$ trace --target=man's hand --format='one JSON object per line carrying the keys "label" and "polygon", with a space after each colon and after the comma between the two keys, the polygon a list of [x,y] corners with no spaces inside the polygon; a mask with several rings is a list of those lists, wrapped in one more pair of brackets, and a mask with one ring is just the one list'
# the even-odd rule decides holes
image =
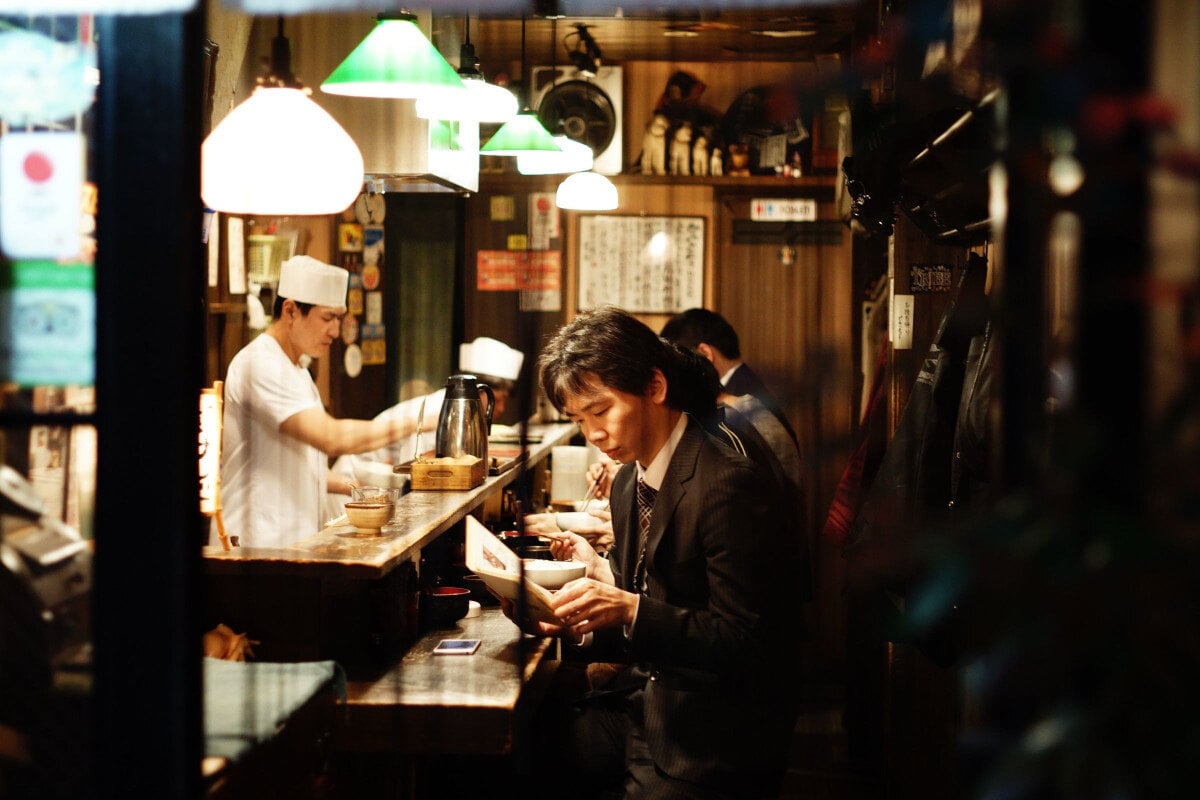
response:
{"label": "man's hand", "polygon": [[569,582],[554,594],[551,605],[555,613],[572,634],[579,636],[598,630],[632,624],[636,615],[638,596],[607,583],[588,578],[581,578]]}
{"label": "man's hand", "polygon": [[594,496],[601,499],[609,497],[613,480],[621,465],[602,455],[600,460],[590,465],[587,471],[587,480],[589,485],[599,482]]}
{"label": "man's hand", "polygon": [[526,619],[522,621],[517,619],[517,608],[515,603],[500,597],[500,607],[505,616],[517,624],[522,631],[528,634],[542,636],[555,636],[565,633],[564,626],[554,625],[537,620]]}
{"label": "man's hand", "polygon": [[[613,534],[610,511],[597,509],[589,512],[568,512],[527,514],[524,518],[526,533],[542,535],[552,539],[565,532],[575,533],[581,535],[597,552],[603,552],[613,544]],[[568,528],[562,528],[563,523]]]}
{"label": "man's hand", "polygon": [[563,561],[572,560],[585,564],[587,568],[586,577],[604,581],[612,582],[611,570],[606,559],[599,555],[596,550],[585,537],[577,533],[565,532],[545,534],[550,540],[550,550],[555,559]]}

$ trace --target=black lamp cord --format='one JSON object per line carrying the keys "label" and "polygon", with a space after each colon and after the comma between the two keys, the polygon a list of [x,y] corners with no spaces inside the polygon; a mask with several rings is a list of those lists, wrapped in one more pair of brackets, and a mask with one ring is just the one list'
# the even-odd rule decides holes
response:
{"label": "black lamp cord", "polygon": [[530,78],[528,74],[526,46],[526,17],[522,13],[521,20],[521,52],[522,56],[521,65],[522,74],[521,74],[523,98],[522,112],[529,112],[532,110],[530,106]]}
{"label": "black lamp cord", "polygon": [[302,88],[301,84],[292,72],[290,65],[290,42],[284,35],[284,18],[281,14],[278,18],[277,34],[272,40],[270,63],[267,75],[259,77],[258,81],[259,85],[263,85],[282,88]]}

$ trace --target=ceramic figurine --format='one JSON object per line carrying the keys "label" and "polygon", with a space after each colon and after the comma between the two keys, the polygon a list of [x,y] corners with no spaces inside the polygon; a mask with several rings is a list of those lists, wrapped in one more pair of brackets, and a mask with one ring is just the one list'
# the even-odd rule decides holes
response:
{"label": "ceramic figurine", "polygon": [[706,137],[701,133],[694,141],[692,147],[692,174],[700,176],[705,176],[709,174],[709,167],[708,142]]}
{"label": "ceramic figurine", "polygon": [[749,149],[746,144],[737,143],[729,145],[729,163],[730,169],[728,174],[734,176],[747,176],[750,174],[749,167]]}
{"label": "ceramic figurine", "polygon": [[714,147],[710,157],[709,174],[713,176],[723,176],[723,171],[722,153],[719,147]]}
{"label": "ceramic figurine", "polygon": [[683,122],[677,128],[672,140],[669,169],[670,173],[674,175],[690,175],[691,144],[692,132],[691,123]]}
{"label": "ceramic figurine", "polygon": [[653,174],[662,175],[666,174],[666,133],[669,127],[669,120],[665,115],[655,114],[648,125],[644,136],[640,161],[642,174]]}

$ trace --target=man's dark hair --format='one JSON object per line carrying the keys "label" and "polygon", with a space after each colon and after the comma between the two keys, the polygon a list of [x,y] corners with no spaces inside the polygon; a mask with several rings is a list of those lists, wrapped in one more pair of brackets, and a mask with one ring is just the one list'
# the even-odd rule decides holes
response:
{"label": "man's dark hair", "polygon": [[667,342],[668,354],[668,367],[665,372],[668,382],[667,405],[683,411],[700,420],[708,420],[717,412],[717,398],[721,391],[720,379],[714,365],[700,354],[676,343]]}
{"label": "man's dark hair", "polygon": [[662,328],[661,336],[670,341],[694,350],[699,344],[704,343],[714,347],[727,359],[737,359],[741,357],[738,336],[733,327],[718,313],[702,308],[692,308],[678,314],[671,318]]}
{"label": "man's dark hair", "polygon": [[[276,295],[273,303],[272,316],[273,319],[279,319],[282,315],[283,303],[286,298]],[[300,310],[302,316],[307,316],[315,304],[293,301]]]}
{"label": "man's dark hair", "polygon": [[625,311],[612,307],[603,308],[582,312],[553,335],[538,357],[538,372],[543,390],[556,409],[562,411],[567,394],[581,394],[588,385],[588,376],[593,373],[605,387],[636,395],[642,395],[653,377],[654,370],[658,369],[667,375],[669,371],[667,344],[643,323]]}

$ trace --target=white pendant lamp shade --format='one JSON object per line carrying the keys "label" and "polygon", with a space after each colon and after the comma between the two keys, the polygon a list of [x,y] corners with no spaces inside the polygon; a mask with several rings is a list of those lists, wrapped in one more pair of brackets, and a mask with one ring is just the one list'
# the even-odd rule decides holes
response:
{"label": "white pendant lamp shade", "polygon": [[305,88],[258,87],[248,100],[231,111],[203,142],[201,156],[201,196],[207,206],[221,212],[273,215],[315,215],[339,213],[349,207],[363,188],[364,164],[360,149],[335,119],[310,99]]}
{"label": "white pendant lamp shade", "polygon": [[560,153],[541,151],[531,151],[519,154],[516,159],[518,172],[523,175],[540,175],[573,173],[591,170],[594,162],[593,150],[587,145],[563,135],[553,137],[562,149]]}
{"label": "white pendant lamp shade", "polygon": [[459,120],[495,123],[504,123],[514,118],[519,111],[517,98],[511,91],[483,80],[463,77],[463,84],[466,90],[466,98],[449,91],[417,98],[415,107],[417,116],[424,119]]}
{"label": "white pendant lamp shade", "polygon": [[618,207],[618,194],[615,185],[605,176],[590,171],[571,174],[560,183],[556,193],[556,204],[560,209],[590,211],[600,211],[613,210]]}

